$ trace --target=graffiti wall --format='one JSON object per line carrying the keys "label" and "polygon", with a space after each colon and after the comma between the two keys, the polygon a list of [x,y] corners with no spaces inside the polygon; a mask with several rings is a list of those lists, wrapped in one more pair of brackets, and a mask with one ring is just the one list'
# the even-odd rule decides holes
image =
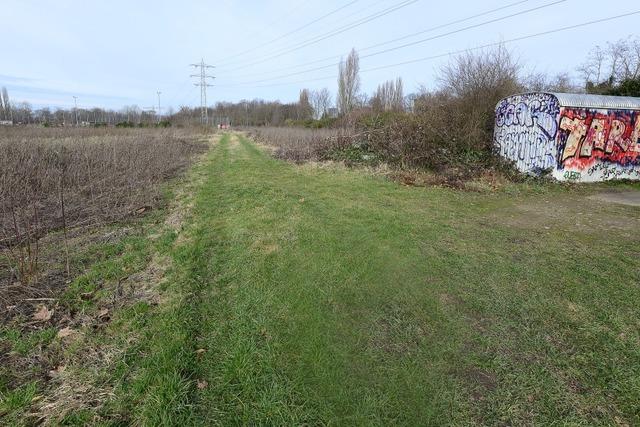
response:
{"label": "graffiti wall", "polygon": [[557,142],[558,151],[557,162],[557,169],[554,173],[555,177],[562,180],[576,180],[589,182],[616,179],[640,179],[640,111],[626,110],[605,110],[579,109],[566,107],[561,109]]}
{"label": "graffiti wall", "polygon": [[523,172],[537,174],[556,167],[556,136],[558,132],[558,119],[560,108],[557,98],[551,94],[539,93],[512,96],[501,101],[496,108],[496,122],[494,138],[494,144],[496,149],[501,156],[514,161],[518,169]]}
{"label": "graffiti wall", "polygon": [[532,93],[512,96],[501,101],[497,107],[494,140],[495,149],[503,157],[512,161],[521,172],[533,174],[551,173],[557,180],[591,182],[618,179],[629,179],[640,180],[640,110],[624,109],[574,108],[561,103],[559,97],[567,102],[600,103],[604,105],[611,101],[606,97],[601,99],[591,98],[587,95]]}

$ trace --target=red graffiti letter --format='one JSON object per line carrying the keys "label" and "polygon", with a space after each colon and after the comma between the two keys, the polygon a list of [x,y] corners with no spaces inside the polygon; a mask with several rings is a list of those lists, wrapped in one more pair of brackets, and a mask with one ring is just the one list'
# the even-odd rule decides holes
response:
{"label": "red graffiti letter", "polygon": [[605,147],[605,120],[601,119],[593,119],[589,130],[586,138],[582,146],[580,154],[581,156],[590,157],[592,153],[593,148],[604,151]]}
{"label": "red graffiti letter", "polygon": [[566,160],[566,159],[575,155],[579,147],[582,140],[587,133],[588,129],[584,122],[584,120],[579,118],[571,119],[567,117],[563,117],[560,124],[560,129],[570,131],[565,147],[564,152],[562,157],[562,161]]}
{"label": "red graffiti letter", "polygon": [[614,119],[611,124],[611,128],[605,151],[608,155],[612,153],[616,144],[617,144],[624,150],[622,151],[627,151],[629,146],[629,142],[624,140],[623,136],[626,130],[626,124],[620,120]]}
{"label": "red graffiti letter", "polygon": [[632,150],[640,153],[640,115],[639,113],[636,117],[635,129],[631,136],[631,142],[630,140],[631,148]]}

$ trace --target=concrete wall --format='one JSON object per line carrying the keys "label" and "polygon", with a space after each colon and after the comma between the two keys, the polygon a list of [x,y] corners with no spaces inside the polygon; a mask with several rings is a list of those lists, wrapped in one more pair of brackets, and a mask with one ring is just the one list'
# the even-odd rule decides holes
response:
{"label": "concrete wall", "polygon": [[595,182],[614,179],[629,179],[640,180],[640,111],[628,110],[592,109],[561,107],[553,94],[535,93],[514,96],[501,101],[496,108],[496,120],[494,143],[499,154],[505,158],[513,161],[522,173],[538,174],[549,172],[558,180],[565,181]]}

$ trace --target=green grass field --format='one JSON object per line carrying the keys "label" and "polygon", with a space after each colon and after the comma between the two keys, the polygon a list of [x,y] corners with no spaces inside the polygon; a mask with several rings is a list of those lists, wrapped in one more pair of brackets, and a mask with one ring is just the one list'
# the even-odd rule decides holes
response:
{"label": "green grass field", "polygon": [[203,166],[204,181],[197,192],[187,240],[174,251],[176,304],[162,318],[173,326],[158,333],[149,345],[161,354],[139,374],[154,385],[138,411],[144,421],[174,423],[281,425],[302,424],[362,425],[381,424],[425,425],[500,424],[635,424],[640,422],[640,261],[637,257],[639,209],[587,200],[584,191],[550,187],[515,187],[491,195],[440,189],[409,188],[356,171],[295,166],[274,160],[244,138],[226,135]]}
{"label": "green grass field", "polygon": [[[159,306],[137,305],[116,318],[115,335],[135,332],[143,338],[125,353],[113,374],[116,397],[101,411],[105,420],[153,425],[633,425],[640,424],[640,261],[638,255],[640,208],[609,204],[586,198],[601,187],[571,188],[547,184],[512,185],[497,192],[477,193],[438,188],[410,188],[363,172],[336,167],[297,166],[275,160],[243,136],[226,134],[198,167],[191,213],[180,236],[165,236],[161,251],[172,259]],[[81,424],[92,420],[77,412],[65,422]]]}

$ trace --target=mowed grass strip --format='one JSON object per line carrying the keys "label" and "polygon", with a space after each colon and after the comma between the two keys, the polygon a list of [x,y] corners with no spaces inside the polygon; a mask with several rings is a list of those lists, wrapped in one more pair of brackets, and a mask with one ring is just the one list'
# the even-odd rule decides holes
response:
{"label": "mowed grass strip", "polygon": [[155,422],[183,420],[188,423],[273,425],[292,424],[384,425],[537,424],[636,424],[640,422],[640,300],[638,246],[638,209],[587,201],[582,193],[559,188],[521,189],[493,194],[468,193],[450,190],[409,188],[355,171],[301,167],[274,160],[242,136],[225,136],[206,162],[206,180],[196,196],[189,239],[175,250],[177,286],[183,296],[164,324],[173,326],[154,339],[180,357],[150,358],[156,372],[168,367],[177,373],[179,418],[158,416],[171,408],[173,391],[154,380],[156,398],[146,399],[150,409],[138,411]]}

